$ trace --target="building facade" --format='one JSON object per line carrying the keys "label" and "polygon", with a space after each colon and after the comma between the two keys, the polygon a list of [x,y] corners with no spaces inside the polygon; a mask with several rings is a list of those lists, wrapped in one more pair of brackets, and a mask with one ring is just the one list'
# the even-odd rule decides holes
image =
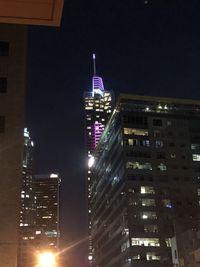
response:
{"label": "building facade", "polygon": [[0,158],[0,171],[1,175],[0,184],[0,238],[0,253],[1,265],[5,267],[16,266],[17,262],[17,248],[20,211],[20,198],[22,178],[23,143],[23,124],[24,112],[26,60],[26,29],[24,26],[8,25],[0,25],[0,145],[1,149]]}
{"label": "building facade", "polygon": [[199,224],[199,214],[200,152],[200,101],[128,95],[121,95],[117,105],[105,129],[101,139],[95,151],[90,169],[91,173],[90,192],[91,224],[91,233],[93,245],[92,255],[94,267],[156,267],[172,267],[171,246],[171,237],[177,232],[193,228],[198,230]]}
{"label": "building facade", "polygon": [[24,149],[23,153],[22,174],[22,182],[21,197],[21,201],[20,222],[20,227],[25,227],[29,226],[30,227],[34,225],[35,217],[35,198],[33,188],[33,152],[34,144],[30,136],[29,132],[26,127],[24,130]]}
{"label": "building facade", "polygon": [[[93,54],[94,64],[94,74],[92,80],[92,90],[84,93],[85,119],[85,125],[86,147],[86,155],[88,163],[87,172],[87,181],[86,185],[87,189],[88,209],[88,218],[89,236],[90,234],[91,225],[91,221],[90,212],[91,212],[90,205],[90,201],[91,193],[90,195],[91,185],[91,173],[90,166],[93,160],[92,156],[104,130],[106,124],[111,114],[112,110],[112,93],[109,91],[105,91],[102,77],[96,75],[95,56]],[[92,263],[92,243],[89,237],[89,259]]]}
{"label": "building facade", "polygon": [[36,229],[34,228],[35,222],[35,197],[33,189],[33,154],[34,144],[30,136],[29,132],[26,127],[24,130],[24,147],[23,151],[22,174],[22,178],[21,197],[20,220],[19,244],[18,249],[18,256],[17,260],[18,262],[17,267],[35,266],[33,262],[36,257],[33,254],[33,248],[38,248],[38,243],[42,235],[35,235]]}
{"label": "building facade", "polygon": [[58,174],[52,174],[45,175],[34,175],[34,191],[36,199],[36,210],[35,227],[39,229],[43,229],[44,232],[47,237],[48,243],[48,248],[56,251],[59,247],[60,230],[59,225],[59,215],[60,193],[60,187],[61,179]]}
{"label": "building facade", "polygon": [[15,1],[8,1],[0,0],[0,145],[1,149],[0,158],[0,171],[2,179],[0,179],[0,252],[1,265],[5,267],[17,267],[17,259],[20,213],[20,197],[22,182],[23,140],[24,116],[25,86],[26,88],[26,67],[27,41],[26,26],[14,24],[22,24],[47,25],[58,26],[60,23],[64,0],[46,1]]}

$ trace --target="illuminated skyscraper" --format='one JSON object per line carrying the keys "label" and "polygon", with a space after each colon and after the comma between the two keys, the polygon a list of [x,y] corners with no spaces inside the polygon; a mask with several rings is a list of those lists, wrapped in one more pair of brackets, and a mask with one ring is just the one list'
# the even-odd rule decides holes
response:
{"label": "illuminated skyscraper", "polygon": [[[94,74],[92,80],[92,91],[85,92],[84,96],[85,110],[85,116],[86,138],[86,147],[88,164],[87,175],[87,185],[88,207],[88,213],[89,234],[91,226],[90,213],[90,192],[91,188],[90,179],[91,179],[90,172],[91,174],[90,168],[93,159],[92,155],[97,145],[104,130],[106,124],[111,114],[112,110],[112,95],[110,91],[105,91],[103,82],[102,78],[96,75],[95,54],[93,54],[94,66]],[[89,258],[92,262],[92,244],[90,239],[89,250]]]}
{"label": "illuminated skyscraper", "polygon": [[91,189],[90,193],[91,223],[91,231],[93,250],[93,267],[172,267],[171,248],[171,239],[175,234],[186,230],[199,228],[200,200],[200,101],[192,100],[130,95],[121,95],[97,147],[95,151],[91,169]]}
{"label": "illuminated skyscraper", "polygon": [[34,203],[33,180],[33,150],[34,144],[30,137],[30,136],[28,131],[26,127],[24,130],[24,148],[23,155],[22,176],[22,180],[21,201],[20,222],[20,227],[33,226],[34,224],[34,218],[35,216],[34,211],[35,213]]}
{"label": "illuminated skyscraper", "polygon": [[60,198],[59,200],[60,192],[60,186],[61,180],[58,174],[49,174],[45,175],[34,175],[34,191],[36,199],[36,219],[35,226],[37,230],[42,228],[44,232],[48,239],[49,248],[56,249],[59,247],[59,239],[60,235],[59,222],[59,208]]}

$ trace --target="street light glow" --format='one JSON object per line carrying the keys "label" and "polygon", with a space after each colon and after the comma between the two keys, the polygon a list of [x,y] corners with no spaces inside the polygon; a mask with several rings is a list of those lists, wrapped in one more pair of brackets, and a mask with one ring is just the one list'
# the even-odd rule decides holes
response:
{"label": "street light glow", "polygon": [[53,253],[49,252],[46,252],[39,255],[39,266],[42,267],[51,267],[55,266],[55,255]]}

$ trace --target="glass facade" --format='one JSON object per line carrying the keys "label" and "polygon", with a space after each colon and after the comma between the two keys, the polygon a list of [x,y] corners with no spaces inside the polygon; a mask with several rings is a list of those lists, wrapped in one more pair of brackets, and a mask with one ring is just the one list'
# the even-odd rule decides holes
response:
{"label": "glass facade", "polygon": [[[88,162],[87,175],[87,185],[88,207],[88,221],[89,233],[90,237],[91,225],[90,208],[91,186],[91,172],[90,170],[93,164],[93,155],[95,148],[96,148],[104,130],[106,124],[111,114],[112,110],[112,97],[111,92],[105,91],[102,78],[98,76],[94,75],[92,81],[92,91],[88,92],[85,92],[84,97],[85,113],[86,147],[87,158]],[[91,238],[89,238],[89,258],[91,264],[92,262],[92,245]]]}
{"label": "glass facade", "polygon": [[93,245],[93,267],[121,267],[134,266],[141,267],[145,266],[172,267],[172,263],[170,247],[170,239],[175,233],[174,224],[179,231],[186,229],[198,227],[199,216],[200,212],[199,205],[200,194],[198,185],[200,174],[199,156],[200,134],[200,101],[190,100],[122,95],[119,100],[114,113],[113,113],[93,154],[94,159],[90,169],[90,198],[91,234]]}

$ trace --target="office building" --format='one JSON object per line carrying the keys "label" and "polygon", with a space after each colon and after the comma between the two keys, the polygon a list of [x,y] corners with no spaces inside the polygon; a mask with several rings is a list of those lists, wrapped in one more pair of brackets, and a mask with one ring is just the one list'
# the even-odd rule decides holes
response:
{"label": "office building", "polygon": [[60,234],[59,223],[59,219],[60,187],[61,179],[59,175],[54,173],[46,175],[34,175],[34,191],[36,199],[36,210],[35,227],[39,229],[42,228],[44,232],[48,239],[48,245],[49,249],[55,250],[59,248],[59,240]]}
{"label": "office building", "polygon": [[29,131],[25,127],[24,132],[24,148],[23,153],[22,174],[22,180],[21,201],[20,222],[20,227],[25,227],[29,226],[29,227],[34,225],[35,209],[35,198],[33,190],[33,152],[34,144],[30,137]]}
{"label": "office building", "polygon": [[[24,115],[24,107],[26,80],[26,55],[27,41],[26,26],[18,25],[13,24],[55,25],[59,26],[64,0],[50,1],[52,0],[42,1],[8,1],[0,0],[0,145],[1,149],[0,158],[0,171],[2,179],[0,179],[0,245],[0,253],[1,265],[5,267],[17,267],[17,258],[20,212],[20,197],[22,182],[23,141]],[[11,24],[3,24],[5,23],[13,23]]]}
{"label": "office building", "polygon": [[[88,219],[89,233],[91,228],[90,209],[90,189],[91,185],[90,182],[91,176],[90,165],[93,159],[92,155],[97,145],[104,130],[106,124],[111,114],[112,110],[112,95],[110,91],[105,91],[102,77],[96,75],[95,55],[93,55],[94,65],[94,74],[92,80],[92,91],[85,92],[84,96],[85,114],[85,120],[86,150],[88,163],[87,174],[87,187],[88,209],[89,213],[88,215]],[[89,241],[89,257],[90,263],[92,260],[92,244],[90,239]]]}
{"label": "office building", "polygon": [[91,168],[90,206],[91,210],[91,231],[93,247],[92,254],[94,267],[157,267],[172,267],[171,246],[171,238],[177,233],[192,229],[198,229],[200,210],[199,206],[200,188],[200,101],[130,95],[121,95],[117,104],[94,153]]}
{"label": "office building", "polygon": [[17,259],[18,263],[17,267],[34,266],[31,262],[35,259],[29,260],[32,258],[33,250],[34,245],[36,239],[37,240],[37,244],[35,244],[35,248],[37,247],[38,243],[39,238],[41,238],[41,235],[33,235],[37,231],[34,229],[35,221],[35,198],[33,190],[33,152],[34,144],[30,136],[29,132],[26,127],[24,130],[24,147],[23,151],[22,174],[22,180],[21,197],[20,220],[20,233],[19,238],[18,255]]}

